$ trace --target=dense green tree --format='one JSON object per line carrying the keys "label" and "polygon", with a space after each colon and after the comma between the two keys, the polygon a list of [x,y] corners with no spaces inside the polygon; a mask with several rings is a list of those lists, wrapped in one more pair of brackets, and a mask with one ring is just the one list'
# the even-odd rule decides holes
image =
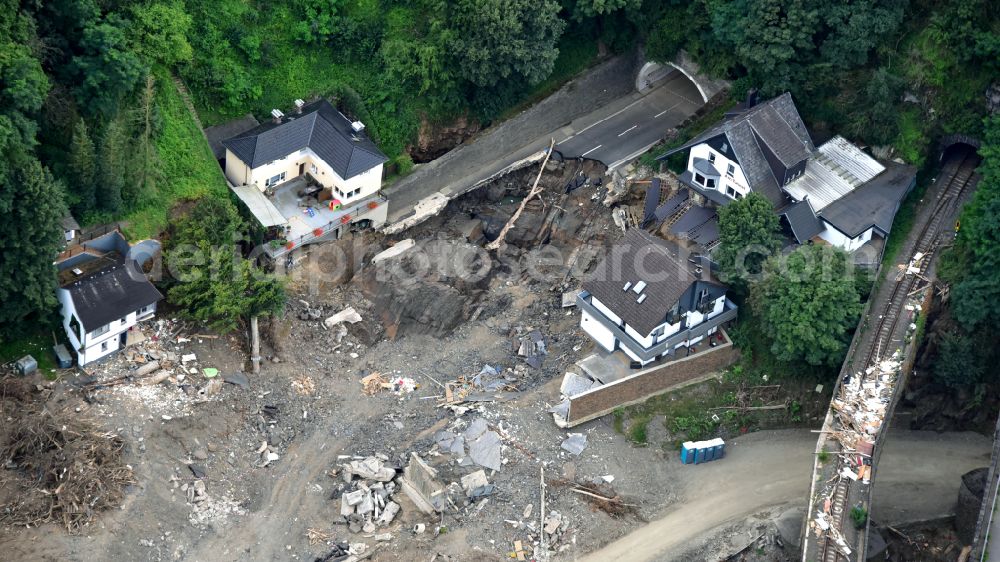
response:
{"label": "dense green tree", "polygon": [[321,43],[329,40],[332,35],[336,33],[343,20],[339,15],[343,8],[344,0],[295,0],[295,6],[301,15],[301,20],[296,24],[295,32],[300,40],[309,43]]}
{"label": "dense green tree", "polygon": [[822,25],[817,34],[820,42],[820,54],[823,60],[839,67],[852,68],[866,64],[870,54],[881,41],[895,32],[901,23],[908,0],[848,0],[818,4],[818,15]]}
{"label": "dense green tree", "polygon": [[984,370],[979,350],[974,339],[966,334],[958,332],[943,332],[941,336],[937,359],[933,362],[933,375],[935,380],[949,387],[957,387],[968,386],[979,382],[984,374]]}
{"label": "dense green tree", "polygon": [[433,4],[419,17],[414,17],[412,11],[400,8],[390,11],[387,17],[386,34],[381,44],[380,52],[388,73],[413,86],[420,95],[428,96],[434,109],[459,107],[463,102],[459,88],[459,77],[456,72],[450,46],[454,33],[448,26],[446,11],[433,9]]}
{"label": "dense green tree", "polygon": [[137,54],[130,49],[127,37],[127,25],[122,18],[113,14],[101,21],[85,28],[80,43],[81,54],[73,58],[71,66],[75,73],[77,82],[75,92],[78,104],[91,115],[107,118],[112,118],[117,115],[120,103],[133,91],[145,74],[142,62]]}
{"label": "dense green tree", "polygon": [[568,9],[574,18],[578,20],[603,15],[607,15],[620,10],[627,9],[637,10],[643,5],[643,0],[574,0],[569,3]]}
{"label": "dense green tree", "polygon": [[763,262],[778,250],[781,244],[779,220],[770,201],[758,192],[752,192],[745,197],[734,201],[718,209],[720,245],[713,255],[713,259],[718,263],[723,279],[729,283],[744,284],[750,275],[760,274]]}
{"label": "dense green tree", "polygon": [[551,73],[558,53],[556,44],[566,25],[558,16],[560,5],[553,0],[457,0],[452,7],[452,14],[449,26],[454,31],[450,44],[462,76],[478,86],[492,86],[502,81],[522,80],[528,84],[538,83]]}
{"label": "dense green tree", "polygon": [[62,188],[49,172],[31,155],[23,153],[9,155],[6,165],[10,166],[10,176],[0,180],[0,237],[0,334],[13,332],[23,320],[33,313],[47,312],[55,306],[56,277],[53,259],[62,247],[60,220],[68,212],[62,201]]}
{"label": "dense green tree", "polygon": [[210,198],[203,198],[193,202],[189,213],[173,223],[166,254],[168,267],[175,282],[167,292],[168,300],[182,309],[184,315],[224,332],[237,328],[241,319],[274,314],[281,310],[285,301],[284,285],[278,278],[264,273],[251,262],[242,258],[235,243],[240,236],[241,221],[230,201]]}
{"label": "dense green tree", "polygon": [[187,38],[192,22],[191,16],[186,12],[184,4],[179,0],[168,0],[133,5],[131,9],[130,35],[133,46],[132,50],[150,64],[156,63],[170,66],[192,60],[193,50]]}
{"label": "dense green tree", "polygon": [[900,78],[894,75],[884,66],[873,71],[864,86],[849,128],[851,134],[874,144],[887,144],[895,139],[899,131],[896,105],[902,97],[904,83]]}
{"label": "dense green tree", "polygon": [[68,192],[68,202],[73,206],[74,210],[82,214],[94,209],[96,205],[96,190],[97,168],[95,145],[83,120],[79,118],[73,130],[73,135],[70,147],[67,171],[72,184]]}
{"label": "dense green tree", "polygon": [[763,279],[752,286],[750,303],[771,341],[771,351],[778,360],[789,362],[803,361],[813,366],[834,366],[841,362],[862,308],[855,271],[849,255],[842,251],[828,246],[809,245],[801,246],[786,256],[774,256],[765,263]]}
{"label": "dense green tree", "polygon": [[130,162],[129,145],[127,133],[124,129],[121,120],[116,119],[108,123],[103,134],[99,148],[99,163],[95,189],[98,206],[103,210],[112,213],[118,213],[123,208],[123,194],[128,174],[127,166]]}

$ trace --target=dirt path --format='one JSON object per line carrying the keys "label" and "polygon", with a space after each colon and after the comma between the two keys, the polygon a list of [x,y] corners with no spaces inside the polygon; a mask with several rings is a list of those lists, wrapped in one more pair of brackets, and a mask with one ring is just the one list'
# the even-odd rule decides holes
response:
{"label": "dirt path", "polygon": [[[775,506],[804,503],[809,489],[808,475],[815,443],[815,434],[799,430],[753,433],[730,442],[725,460],[689,468],[678,488],[686,491],[684,499],[663,517],[579,559],[584,562],[668,560],[692,540],[728,523]],[[888,501],[903,499],[902,509],[910,518],[940,512],[941,505],[952,506],[956,500],[960,474],[988,462],[991,440],[976,433],[941,433],[900,431],[893,434],[892,446],[884,455],[880,484],[886,487],[886,494],[876,492],[888,512]],[[899,490],[921,489],[920,498],[908,497],[916,494],[899,494]]]}
{"label": "dirt path", "polygon": [[337,454],[342,454],[349,441],[343,438],[332,441],[324,431],[317,429],[307,440],[291,445],[277,470],[272,473],[273,485],[258,509],[227,529],[210,535],[196,545],[188,558],[195,561],[226,560],[280,560],[285,558],[286,545],[302,543],[304,531],[311,526],[325,526],[321,520],[311,521],[311,514],[327,513],[329,509],[328,493],[325,489],[330,481],[323,474],[334,465]]}

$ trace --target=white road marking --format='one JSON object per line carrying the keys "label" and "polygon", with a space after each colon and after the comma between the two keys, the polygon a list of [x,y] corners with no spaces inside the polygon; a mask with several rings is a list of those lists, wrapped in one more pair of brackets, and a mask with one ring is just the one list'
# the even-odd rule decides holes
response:
{"label": "white road marking", "polygon": [[604,145],[599,145],[581,154],[581,157],[585,156],[598,149],[602,147]]}
{"label": "white road marking", "polygon": [[664,110],[654,116],[654,119],[659,117],[666,113],[670,110]]}
{"label": "white road marking", "polygon": [[618,134],[617,136],[620,137],[624,135],[632,130],[637,128],[639,126],[637,125],[633,125],[633,126]]}

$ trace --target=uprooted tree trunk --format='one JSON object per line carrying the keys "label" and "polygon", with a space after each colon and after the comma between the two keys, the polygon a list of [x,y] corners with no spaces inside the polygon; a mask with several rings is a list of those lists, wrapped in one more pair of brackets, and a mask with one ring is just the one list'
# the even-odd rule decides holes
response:
{"label": "uprooted tree trunk", "polygon": [[544,171],[548,160],[551,155],[554,148],[554,138],[550,140],[550,144],[530,192],[522,201],[518,208],[501,230],[495,240],[486,245],[487,250],[498,250],[503,243],[508,232],[513,226],[525,208],[528,202],[541,193],[545,188],[539,188],[540,179]]}

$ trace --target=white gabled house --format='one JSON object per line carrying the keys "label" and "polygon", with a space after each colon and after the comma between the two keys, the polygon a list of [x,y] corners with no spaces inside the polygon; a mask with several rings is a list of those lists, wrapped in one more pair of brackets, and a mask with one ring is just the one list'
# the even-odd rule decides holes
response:
{"label": "white gabled house", "polygon": [[699,278],[701,268],[677,255],[678,248],[640,229],[634,228],[610,252],[584,283],[576,304],[581,308],[581,327],[608,353],[620,349],[634,361],[645,365],[674,354],[679,349],[696,345],[717,332],[720,325],[736,318],[737,306],[727,298],[725,286]]}
{"label": "white gabled house", "polygon": [[62,323],[72,350],[76,353],[78,364],[82,366],[107,356],[125,347],[129,333],[138,323],[154,316],[157,304],[163,297],[144,274],[140,264],[150,257],[146,250],[157,251],[158,245],[134,251],[116,230],[105,235],[66,250],[56,261],[59,283],[57,298],[61,305]]}
{"label": "white gabled house", "polygon": [[915,184],[916,171],[914,167],[892,162],[879,162],[842,137],[836,136],[816,148],[789,94],[785,94],[756,105],[746,105],[729,114],[724,121],[683,145],[659,157],[663,159],[677,152],[689,150],[686,170],[678,177],[682,184],[713,205],[724,205],[753,191],[764,195],[784,219],[798,243],[823,242],[850,251],[857,250],[877,236],[886,237],[902,200]]}

